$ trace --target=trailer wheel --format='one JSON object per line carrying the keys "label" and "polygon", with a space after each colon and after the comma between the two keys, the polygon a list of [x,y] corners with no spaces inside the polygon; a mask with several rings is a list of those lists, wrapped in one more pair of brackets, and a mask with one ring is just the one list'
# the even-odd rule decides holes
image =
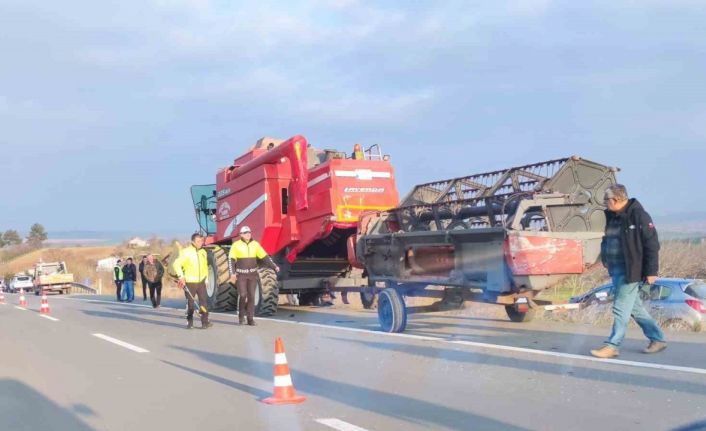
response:
{"label": "trailer wheel", "polygon": [[405,331],[407,320],[407,313],[405,304],[400,294],[393,288],[386,288],[379,293],[378,302],[378,317],[381,328],[384,332],[395,333],[399,333]]}
{"label": "trailer wheel", "polygon": [[279,299],[279,283],[276,274],[272,269],[266,268],[259,268],[258,272],[259,276],[257,285],[256,300],[256,309],[255,311],[258,316],[271,316],[276,313]]}
{"label": "trailer wheel", "polygon": [[512,322],[530,322],[534,317],[536,313],[536,309],[531,309],[526,312],[519,312],[514,305],[506,305],[505,309],[508,316]]}
{"label": "trailer wheel", "polygon": [[228,258],[226,250],[220,247],[207,250],[209,274],[206,289],[208,301],[207,308],[212,311],[231,311],[237,309],[237,304],[238,296],[236,287],[229,282],[230,273],[228,267]]}

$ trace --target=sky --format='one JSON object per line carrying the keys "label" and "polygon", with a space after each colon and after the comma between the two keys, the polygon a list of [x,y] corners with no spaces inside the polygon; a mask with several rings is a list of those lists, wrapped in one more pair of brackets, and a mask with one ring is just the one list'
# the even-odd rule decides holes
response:
{"label": "sky", "polygon": [[262,136],[288,137],[303,133],[314,147],[351,150],[354,143],[381,145],[394,164],[399,190],[403,196],[414,184],[574,155],[621,168],[619,179],[655,215],[706,212],[706,9],[701,1],[556,1],[546,0],[484,1],[364,1],[348,0],[276,1],[192,0],[88,1],[0,0],[0,229],[26,229],[38,221],[50,231],[105,230],[167,232],[193,232],[196,226],[188,191],[190,184],[214,183],[217,169],[226,165]]}

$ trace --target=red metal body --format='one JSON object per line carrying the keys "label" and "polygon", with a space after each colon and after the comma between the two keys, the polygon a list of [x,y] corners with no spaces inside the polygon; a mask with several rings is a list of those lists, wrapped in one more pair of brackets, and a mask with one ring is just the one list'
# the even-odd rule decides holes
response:
{"label": "red metal body", "polygon": [[[304,136],[295,136],[270,149],[255,148],[235,160],[233,164],[218,171],[216,185],[216,233],[211,242],[218,244],[228,244],[238,236],[240,227],[247,225],[269,254],[283,253],[291,264],[300,252],[318,240],[324,240],[336,229],[348,229],[354,234],[360,212],[374,210],[386,210],[398,205],[399,199],[391,164],[386,160],[373,160],[362,158],[340,158],[341,153],[329,152],[330,158],[319,159],[324,153],[309,147]],[[312,153],[316,155],[318,164],[309,159]]]}

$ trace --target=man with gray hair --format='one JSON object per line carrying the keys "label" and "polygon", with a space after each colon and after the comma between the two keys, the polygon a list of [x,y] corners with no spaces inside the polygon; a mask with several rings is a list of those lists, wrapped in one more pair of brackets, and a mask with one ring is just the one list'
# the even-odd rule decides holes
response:
{"label": "man with gray hair", "polygon": [[601,358],[610,358],[619,356],[619,347],[623,340],[631,315],[650,342],[644,353],[658,353],[667,347],[663,333],[656,322],[645,309],[639,295],[640,286],[644,283],[652,284],[657,280],[658,268],[659,242],[657,232],[650,216],[636,199],[630,199],[624,185],[614,184],[605,191],[604,202],[607,207],[605,235],[601,245],[601,258],[612,279],[614,292],[613,315],[614,320],[611,335],[602,348],[590,351],[593,356]]}

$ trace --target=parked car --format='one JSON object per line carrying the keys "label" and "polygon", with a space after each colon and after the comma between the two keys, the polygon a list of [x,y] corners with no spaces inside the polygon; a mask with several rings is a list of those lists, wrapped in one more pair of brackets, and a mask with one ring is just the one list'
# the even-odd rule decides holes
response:
{"label": "parked car", "polygon": [[[673,278],[658,278],[654,285],[643,284],[640,289],[640,296],[644,302],[646,310],[663,326],[675,328],[686,328],[695,331],[700,331],[706,323],[706,282],[701,280]],[[583,294],[571,298],[568,302],[581,304],[581,308],[596,307],[601,311],[610,312],[611,304],[614,298],[613,293],[614,288],[612,282],[591,290]]]}
{"label": "parked car", "polygon": [[20,289],[24,289],[25,292],[31,292],[34,288],[34,284],[31,276],[23,275],[17,275],[13,277],[10,283],[10,292],[15,293],[20,291]]}
{"label": "parked car", "polygon": [[4,279],[0,279],[0,291],[6,292],[7,290],[8,292],[8,288],[5,283]]}

